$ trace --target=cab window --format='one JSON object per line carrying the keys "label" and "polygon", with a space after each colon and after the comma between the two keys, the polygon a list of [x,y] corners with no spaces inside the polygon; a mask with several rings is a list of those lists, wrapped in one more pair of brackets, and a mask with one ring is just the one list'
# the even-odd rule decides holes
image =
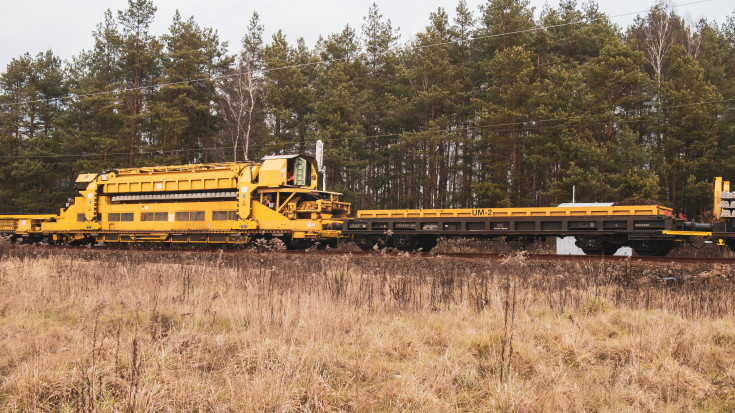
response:
{"label": "cab window", "polygon": [[287,160],[287,185],[304,186],[310,185],[311,181],[311,172],[309,163],[306,159],[299,157]]}

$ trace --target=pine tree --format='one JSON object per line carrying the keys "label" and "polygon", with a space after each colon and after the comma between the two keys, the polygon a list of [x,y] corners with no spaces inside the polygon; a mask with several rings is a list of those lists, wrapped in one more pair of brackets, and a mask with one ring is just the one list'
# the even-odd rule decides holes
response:
{"label": "pine tree", "polygon": [[116,94],[118,89],[122,88],[121,55],[122,39],[116,22],[110,10],[106,10],[103,23],[98,24],[97,29],[93,34],[95,47],[90,51],[83,51],[70,63],[68,82],[73,93],[79,96],[71,101],[63,123],[62,133],[70,151],[82,155],[76,160],[75,169],[79,171],[96,171],[122,166],[127,137],[123,132],[123,121],[122,108]]}
{"label": "pine tree", "polygon": [[214,78],[226,72],[231,60],[225,56],[225,51],[213,29],[203,29],[191,18],[183,22],[177,10],[167,34],[161,38],[166,48],[162,66],[163,75],[158,82],[165,85],[151,97],[151,112],[155,119],[156,126],[151,144],[172,155],[157,161],[171,163],[204,161],[208,146],[208,138],[211,134],[213,112],[212,103],[215,99]]}
{"label": "pine tree", "polygon": [[484,66],[492,80],[484,97],[481,112],[483,131],[483,147],[480,152],[483,159],[494,172],[491,177],[475,184],[475,190],[484,197],[489,206],[509,206],[515,204],[525,193],[519,188],[520,164],[523,153],[524,124],[528,121],[528,103],[533,92],[531,78],[533,71],[530,53],[519,46],[497,51],[495,57]]}
{"label": "pine tree", "polygon": [[[607,155],[604,162],[599,166],[607,186],[618,192],[609,194],[622,199],[634,196],[642,190],[635,185],[628,185],[627,182],[649,182],[654,174],[647,167],[649,153],[645,144],[641,123],[647,123],[650,119],[647,115],[653,85],[645,71],[643,53],[634,51],[622,43],[618,37],[609,37],[599,56],[590,60],[584,67],[585,86],[583,97],[588,126],[597,142],[604,148]],[[655,198],[657,191],[650,191],[650,185],[646,184],[646,191],[649,191],[649,198]]]}
{"label": "pine tree", "polygon": [[471,38],[475,28],[475,19],[464,0],[460,0],[455,10],[456,14],[451,31],[453,40],[456,46],[452,48],[451,55],[455,68],[455,78],[454,94],[456,110],[456,128],[461,136],[457,150],[461,160],[461,167],[456,167],[455,174],[461,174],[461,177],[457,179],[455,200],[452,204],[461,207],[468,207],[472,205],[472,198],[473,166],[475,162],[474,151],[474,115],[476,109],[472,102],[475,91],[478,70],[476,46]]}
{"label": "pine tree", "polygon": [[364,83],[366,69],[359,58],[360,52],[355,30],[347,25],[342,32],[320,39],[316,47],[322,61],[327,62],[320,69],[314,83],[315,92],[313,100],[313,117],[316,129],[314,139],[320,139],[325,142],[324,162],[327,168],[327,183],[330,188],[345,193],[347,199],[354,203],[354,208],[361,208],[369,202],[364,199],[365,180],[368,163],[365,149],[366,135],[362,110],[368,97]]}
{"label": "pine tree", "polygon": [[316,63],[302,40],[298,40],[296,49],[289,45],[281,30],[272,36],[272,43],[265,46],[263,53],[264,70],[263,97],[266,113],[266,120],[272,134],[268,142],[263,142],[260,147],[261,154],[279,151],[290,150],[303,151],[307,140],[309,106],[314,72],[309,66]]}
{"label": "pine tree", "polygon": [[151,128],[146,122],[150,120],[147,111],[155,80],[161,75],[161,43],[149,33],[150,25],[154,19],[156,8],[150,0],[128,0],[128,9],[124,11],[118,11],[118,22],[122,28],[121,37],[119,68],[121,75],[121,84],[123,88],[119,94],[122,104],[124,130],[127,137],[128,166],[134,166],[139,143],[142,137],[149,141]]}
{"label": "pine tree", "polygon": [[496,50],[504,50],[516,46],[522,46],[528,43],[531,37],[530,29],[534,27],[533,20],[534,8],[529,6],[529,0],[490,0],[485,6],[481,7],[481,27],[476,34],[479,39],[479,46],[484,56],[493,56]]}
{"label": "pine tree", "polygon": [[67,93],[63,80],[63,72],[60,60],[50,50],[32,57],[27,53],[19,58],[11,60],[5,72],[0,75],[0,90],[2,94],[3,111],[0,126],[0,138],[3,144],[0,154],[7,156],[7,160],[0,165],[0,176],[4,178],[0,184],[0,199],[5,202],[0,208],[9,212],[17,212],[52,211],[63,197],[61,188],[70,174],[70,165],[63,159],[54,159],[61,154],[62,142],[57,131],[57,123],[65,108],[60,98]]}
{"label": "pine tree", "polygon": [[669,198],[678,210],[687,210],[702,213],[710,204],[706,196],[711,178],[718,173],[716,161],[719,145],[716,130],[717,121],[721,110],[721,98],[714,87],[704,80],[703,71],[682,46],[673,45],[665,61],[661,91],[661,114],[663,122],[663,150],[664,164],[659,166],[660,174],[663,179],[669,194]]}
{"label": "pine tree", "polygon": [[396,86],[394,81],[397,71],[398,62],[394,49],[398,37],[390,21],[384,21],[375,2],[369,10],[362,27],[365,52],[362,58],[366,69],[365,85],[368,97],[362,110],[365,118],[365,127],[368,138],[367,154],[369,161],[366,180],[367,197],[371,205],[386,204],[389,197],[392,193],[390,189],[391,183],[389,172],[390,163],[386,158],[385,147],[396,139],[388,139],[397,131],[390,125],[395,123],[393,114],[395,110],[394,104],[396,100]]}
{"label": "pine tree", "polygon": [[408,62],[404,74],[411,88],[412,109],[419,124],[405,133],[402,144],[411,147],[407,172],[410,178],[411,187],[418,189],[413,198],[414,206],[423,208],[448,207],[450,197],[448,193],[449,165],[457,163],[455,157],[458,153],[453,149],[460,140],[456,130],[452,128],[455,111],[453,97],[460,84],[456,82],[455,69],[450,52],[455,45],[452,41],[452,32],[446,12],[441,8],[430,15],[430,24],[425,31],[417,35],[416,44]]}

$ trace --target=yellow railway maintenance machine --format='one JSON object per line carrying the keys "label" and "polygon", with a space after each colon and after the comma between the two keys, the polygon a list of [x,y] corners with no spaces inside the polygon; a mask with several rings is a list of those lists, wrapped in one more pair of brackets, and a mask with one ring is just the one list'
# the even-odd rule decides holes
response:
{"label": "yellow railway maintenance machine", "polygon": [[25,223],[32,226],[26,238],[34,241],[45,237],[49,242],[75,245],[98,242],[109,243],[242,244],[261,238],[279,238],[292,248],[305,248],[315,243],[336,245],[343,220],[350,212],[350,204],[339,201],[339,193],[317,190],[316,160],[303,155],[266,156],[259,162],[224,163],[118,169],[101,173],[79,175],[76,182],[80,194],[55,216],[14,216],[0,217],[0,229]]}

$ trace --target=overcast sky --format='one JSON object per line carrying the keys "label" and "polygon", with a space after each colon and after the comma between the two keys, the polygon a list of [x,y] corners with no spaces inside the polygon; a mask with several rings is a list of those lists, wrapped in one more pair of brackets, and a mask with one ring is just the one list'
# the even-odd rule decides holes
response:
{"label": "overcast sky", "polygon": [[[254,10],[259,13],[268,41],[271,34],[281,28],[290,42],[294,42],[302,36],[310,47],[314,45],[320,35],[326,36],[341,31],[347,24],[359,30],[371,4],[376,2],[385,19],[390,19],[395,27],[400,27],[401,42],[407,41],[427,25],[430,12],[442,6],[453,17],[458,0],[312,0],[304,1],[268,0],[264,1],[228,0],[153,0],[157,8],[156,19],[151,29],[154,35],[165,33],[177,8],[185,19],[192,15],[199,25],[217,30],[221,39],[229,42],[229,50],[232,54],[240,48],[240,42]],[[103,18],[104,11],[109,8],[114,12],[127,8],[127,0],[3,0],[0,16],[0,71],[4,71],[9,61],[27,52],[34,54],[50,49],[62,59],[68,59],[93,45],[92,33]],[[735,9],[733,0],[707,0],[689,4],[698,0],[679,0],[673,3],[677,12],[691,22],[704,18],[722,23]],[[654,4],[654,0],[600,0],[600,9],[609,15],[613,22],[624,28],[633,21],[636,12],[643,12]],[[478,15],[478,7],[487,1],[467,0],[468,6]],[[531,0],[537,15],[547,0]],[[547,2],[556,7],[555,0]]]}

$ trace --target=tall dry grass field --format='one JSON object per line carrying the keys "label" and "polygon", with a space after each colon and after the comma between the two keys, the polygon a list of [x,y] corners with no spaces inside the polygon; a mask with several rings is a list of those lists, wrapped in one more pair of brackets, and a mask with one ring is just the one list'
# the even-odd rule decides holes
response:
{"label": "tall dry grass field", "polygon": [[480,411],[619,410],[662,411],[696,410],[731,411],[735,408],[735,269],[710,265],[682,267],[631,263],[554,263],[529,261],[515,255],[502,262],[414,257],[318,257],[251,253],[192,253],[81,250],[51,253],[36,249],[0,245],[0,411],[83,411]]}

